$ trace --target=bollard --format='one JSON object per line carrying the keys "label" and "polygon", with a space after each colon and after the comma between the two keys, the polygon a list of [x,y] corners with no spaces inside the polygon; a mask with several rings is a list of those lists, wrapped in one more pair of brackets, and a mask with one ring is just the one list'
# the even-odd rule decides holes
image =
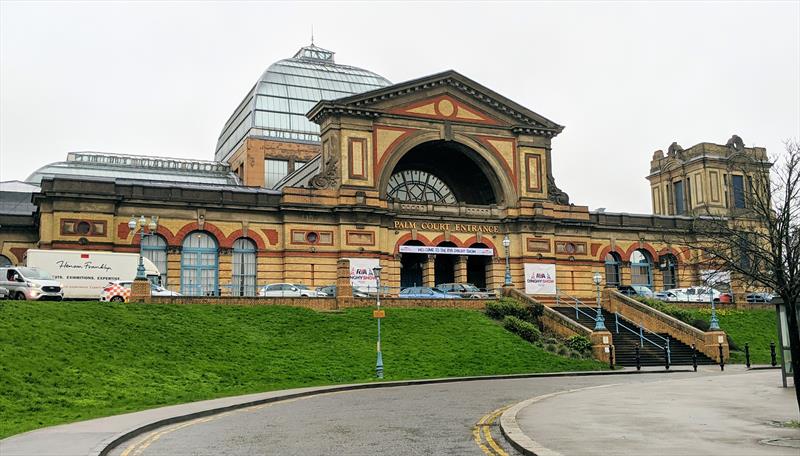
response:
{"label": "bollard", "polygon": [[750,356],[749,344],[747,343],[745,343],[745,355],[746,367],[749,369],[751,367]]}
{"label": "bollard", "polygon": [[666,370],[669,370],[670,368],[669,357],[668,350],[668,349],[665,345],[664,349],[665,365]]}
{"label": "bollard", "polygon": [[775,347],[776,349],[775,343],[771,341],[770,346],[771,360],[771,364],[774,368],[777,364],[776,353]]}
{"label": "bollard", "polygon": [[614,355],[615,355],[614,351],[614,347],[613,345],[609,345],[609,366],[612,371],[614,368]]}
{"label": "bollard", "polygon": [[692,364],[694,372],[697,372],[697,366],[698,368],[697,361],[697,356],[696,347],[693,343],[691,346],[692,350]]}
{"label": "bollard", "polygon": [[724,358],[723,353],[724,355],[723,346],[720,342],[719,347],[719,353],[720,359],[719,364],[722,372],[723,370],[724,372]]}
{"label": "bollard", "polygon": [[635,356],[636,366],[636,370],[639,371],[641,370],[640,348],[638,344],[635,347]]}

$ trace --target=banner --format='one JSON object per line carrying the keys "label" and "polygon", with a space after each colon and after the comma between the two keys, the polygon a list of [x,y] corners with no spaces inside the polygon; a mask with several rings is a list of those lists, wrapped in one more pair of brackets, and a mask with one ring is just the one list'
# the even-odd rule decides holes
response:
{"label": "banner", "polygon": [[556,294],[556,268],[554,264],[524,263],[525,283],[525,294]]}
{"label": "banner", "polygon": [[493,256],[493,249],[489,248],[470,248],[448,247],[426,246],[401,245],[398,252],[405,253],[437,254],[462,255]]}
{"label": "banner", "polygon": [[700,279],[703,284],[711,287],[721,285],[729,285],[731,282],[731,275],[730,271],[710,270],[700,270]]}
{"label": "banner", "polygon": [[359,258],[347,258],[350,262],[350,278],[351,284],[354,288],[366,290],[370,289],[374,291],[377,289],[377,282],[374,275],[373,268],[379,266],[379,259]]}

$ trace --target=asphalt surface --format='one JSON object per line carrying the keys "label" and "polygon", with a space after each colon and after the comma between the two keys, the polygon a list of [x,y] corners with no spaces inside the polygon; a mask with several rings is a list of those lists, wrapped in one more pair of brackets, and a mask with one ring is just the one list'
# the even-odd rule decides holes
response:
{"label": "asphalt surface", "polygon": [[[126,456],[181,455],[325,455],[336,454],[359,455],[452,455],[517,454],[502,437],[496,421],[498,410],[534,396],[595,385],[645,383],[668,379],[690,378],[720,374],[718,369],[702,368],[698,373],[684,373],[492,380],[420,385],[331,393],[252,407],[161,428],[143,435],[116,448],[111,454]],[[480,429],[479,423],[484,424],[489,436]]]}

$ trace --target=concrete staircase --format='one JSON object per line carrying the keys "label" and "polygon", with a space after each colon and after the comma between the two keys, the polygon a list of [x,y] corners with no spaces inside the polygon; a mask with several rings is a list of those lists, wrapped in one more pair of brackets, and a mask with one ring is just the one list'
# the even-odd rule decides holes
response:
{"label": "concrete staircase", "polygon": [[[620,323],[637,332],[636,335],[620,326],[617,332],[615,314],[602,310],[606,328],[612,333],[616,364],[622,366],[636,366],[635,354],[636,346],[640,344],[640,338],[637,325],[619,316]],[[670,365],[692,365],[692,348],[662,332],[660,336],[669,340],[670,354]],[[643,345],[640,349],[640,366],[665,366],[665,351],[648,342],[644,341]],[[581,324],[591,329],[595,327],[595,320],[581,312],[576,316],[575,306],[563,306],[551,307],[556,311],[568,318]],[[698,365],[706,365],[717,363],[699,351],[696,352]],[[666,345],[664,341],[644,331],[644,336],[662,347]],[[579,308],[593,317],[596,313],[596,309],[582,304]]]}

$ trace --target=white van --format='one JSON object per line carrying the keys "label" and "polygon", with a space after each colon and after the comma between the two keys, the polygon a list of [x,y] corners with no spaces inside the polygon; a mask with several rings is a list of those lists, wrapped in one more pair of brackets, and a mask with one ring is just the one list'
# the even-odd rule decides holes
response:
{"label": "white van", "polygon": [[[50,273],[55,280],[60,281],[63,287],[63,298],[68,299],[78,299],[97,300],[104,288],[109,282],[120,281],[132,281],[136,276],[139,259],[139,255],[135,253],[128,253],[93,251],[63,250],[34,250],[27,250],[26,259],[27,266],[34,267]],[[158,285],[160,274],[154,263],[144,257],[145,272],[150,282]]]}
{"label": "white van", "polygon": [[10,299],[27,300],[50,300],[61,301],[64,294],[62,284],[53,278],[52,275],[45,271],[37,268],[18,266],[20,267],[4,267],[0,268],[0,287],[6,288],[9,292]]}

